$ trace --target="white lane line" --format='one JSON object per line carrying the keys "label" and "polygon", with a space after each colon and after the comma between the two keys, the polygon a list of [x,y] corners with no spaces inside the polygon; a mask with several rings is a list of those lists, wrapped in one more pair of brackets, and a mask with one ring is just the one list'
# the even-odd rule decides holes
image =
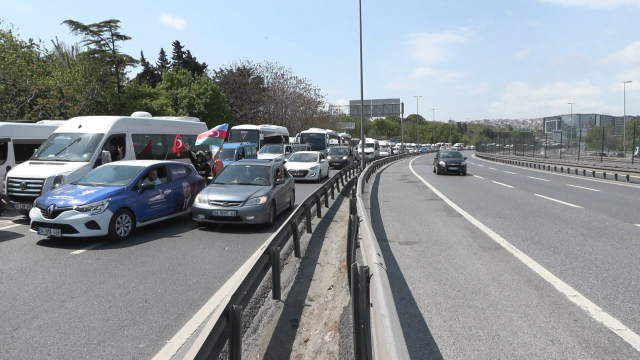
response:
{"label": "white lane line", "polygon": [[498,169],[492,168],[488,168],[491,170],[496,170]]}
{"label": "white lane line", "polygon": [[517,173],[506,171],[503,172],[510,174],[514,174],[514,175]]}
{"label": "white lane line", "polygon": [[485,179],[483,177],[476,175],[474,175],[474,177],[482,179]]}
{"label": "white lane line", "polygon": [[537,177],[527,176],[529,178],[542,181],[549,182],[550,180],[538,178]]}
{"label": "white lane line", "polygon": [[413,169],[412,164],[415,159],[410,162],[410,170],[430,189],[441,198],[450,206],[474,225],[490,237],[497,243],[521,261],[532,270],[553,286],[569,300],[580,308],[586,311],[592,318],[601,323],[632,346],[638,351],[640,351],[640,336],[585,297],[577,291],[550,272],[541,265],[475,218],[455,204],[430,184]]}
{"label": "white lane line", "polygon": [[79,250],[77,250],[69,254],[75,255],[76,254],[80,254],[98,247],[103,245],[107,243],[105,242],[100,242],[95,244],[94,244]]}
{"label": "white lane line", "polygon": [[580,206],[569,203],[559,200],[542,195],[538,194],[533,194],[536,196],[550,200],[556,202],[569,206],[576,208],[582,208],[584,207]]}
{"label": "white lane line", "polygon": [[636,224],[634,225],[640,227],[640,224]]}
{"label": "white lane line", "polygon": [[483,167],[484,167],[484,165],[478,164],[478,166]]}
{"label": "white lane line", "polygon": [[579,186],[568,184],[567,184],[568,186],[578,188],[587,190],[592,191],[599,192],[602,190],[593,189]]}
{"label": "white lane line", "polygon": [[495,181],[492,181],[492,182],[497,184],[500,185],[510,188],[514,188],[515,187],[505,184]]}
{"label": "white lane line", "polygon": [[5,227],[0,227],[0,230],[3,230],[19,226],[22,224],[11,224],[13,225],[3,226]]}

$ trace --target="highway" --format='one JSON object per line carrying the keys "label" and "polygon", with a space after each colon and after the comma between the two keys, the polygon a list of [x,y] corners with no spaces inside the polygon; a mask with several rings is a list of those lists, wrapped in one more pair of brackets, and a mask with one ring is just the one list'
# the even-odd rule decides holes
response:
{"label": "highway", "polygon": [[[281,224],[291,212],[282,213],[273,227],[224,226],[218,229],[197,228],[196,224],[186,216],[139,229],[130,240],[119,243],[105,243],[103,239],[47,239],[28,231],[28,221],[13,211],[7,211],[0,219],[0,337],[1,359],[76,359],[80,358],[127,359],[151,358],[164,346]],[[322,184],[316,183],[296,183],[296,204],[301,202]],[[338,171],[331,170],[330,177]]]}
{"label": "highway", "polygon": [[369,200],[371,221],[385,259],[394,297],[411,358],[477,358],[504,359],[527,358],[640,358],[640,268],[637,263],[640,255],[640,190],[638,186],[504,165],[473,158],[471,152],[465,152],[469,163],[467,176],[437,175],[432,172],[433,154],[396,163],[377,173],[364,197]]}

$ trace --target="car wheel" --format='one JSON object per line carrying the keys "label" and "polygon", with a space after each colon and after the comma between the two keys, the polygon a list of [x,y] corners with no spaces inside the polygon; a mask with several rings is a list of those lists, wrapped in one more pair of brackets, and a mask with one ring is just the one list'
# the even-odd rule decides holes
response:
{"label": "car wheel", "polygon": [[267,223],[267,226],[270,227],[274,225],[275,224],[276,212],[276,206],[275,202],[272,202],[271,205],[269,213],[269,219]]}
{"label": "car wheel", "polygon": [[290,202],[289,207],[291,209],[293,209],[295,205],[295,191],[292,191],[290,198]]}
{"label": "car wheel", "polygon": [[434,164],[433,169],[433,173],[436,173],[436,168]]}
{"label": "car wheel", "polygon": [[112,217],[109,225],[108,234],[108,240],[114,242],[124,241],[129,238],[135,229],[135,221],[132,213],[128,210],[124,209],[119,209]]}

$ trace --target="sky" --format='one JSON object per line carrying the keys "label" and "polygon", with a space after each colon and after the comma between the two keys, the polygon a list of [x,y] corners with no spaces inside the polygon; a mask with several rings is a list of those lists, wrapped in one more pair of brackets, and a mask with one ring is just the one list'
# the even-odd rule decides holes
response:
{"label": "sky", "polygon": [[[634,81],[626,86],[626,114],[640,115],[640,34],[637,30],[640,11],[640,0],[506,0],[500,1],[456,0],[398,0],[394,1],[364,0],[362,6],[364,99],[400,98],[405,104],[405,116],[416,112],[416,96],[420,95],[418,112],[430,120],[434,115],[437,121],[506,118],[535,118],[569,113],[573,101],[573,113],[608,113],[622,116],[624,104],[623,81]],[[0,18],[16,26],[23,38],[41,39],[47,42],[55,37],[67,43],[80,42],[62,22],[67,19],[88,23],[114,18],[121,21],[122,32],[134,38],[123,45],[123,51],[137,58],[141,50],[154,63],[161,46],[170,54],[171,44],[176,38],[200,60],[207,62],[211,70],[240,59],[277,62],[320,88],[332,105],[360,99],[360,67],[358,2],[354,0],[294,1],[284,0],[204,1],[92,0],[0,0]]]}

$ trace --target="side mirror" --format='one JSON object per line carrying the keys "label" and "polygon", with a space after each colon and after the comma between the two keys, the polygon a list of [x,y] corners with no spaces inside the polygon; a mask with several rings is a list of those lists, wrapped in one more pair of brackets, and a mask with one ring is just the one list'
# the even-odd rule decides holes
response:
{"label": "side mirror", "polygon": [[320,163],[324,163],[327,161],[325,159],[321,159],[320,162]]}
{"label": "side mirror", "polygon": [[101,153],[101,164],[106,164],[112,162],[111,155],[109,151],[103,150]]}
{"label": "side mirror", "polygon": [[146,184],[142,184],[139,189],[139,192],[142,193],[148,190],[152,190],[155,189],[155,184],[151,183],[144,183]]}
{"label": "side mirror", "polygon": [[467,157],[464,157],[464,160],[467,160]]}
{"label": "side mirror", "polygon": [[281,178],[280,178],[276,180],[275,185],[281,185],[285,184],[285,179]]}

